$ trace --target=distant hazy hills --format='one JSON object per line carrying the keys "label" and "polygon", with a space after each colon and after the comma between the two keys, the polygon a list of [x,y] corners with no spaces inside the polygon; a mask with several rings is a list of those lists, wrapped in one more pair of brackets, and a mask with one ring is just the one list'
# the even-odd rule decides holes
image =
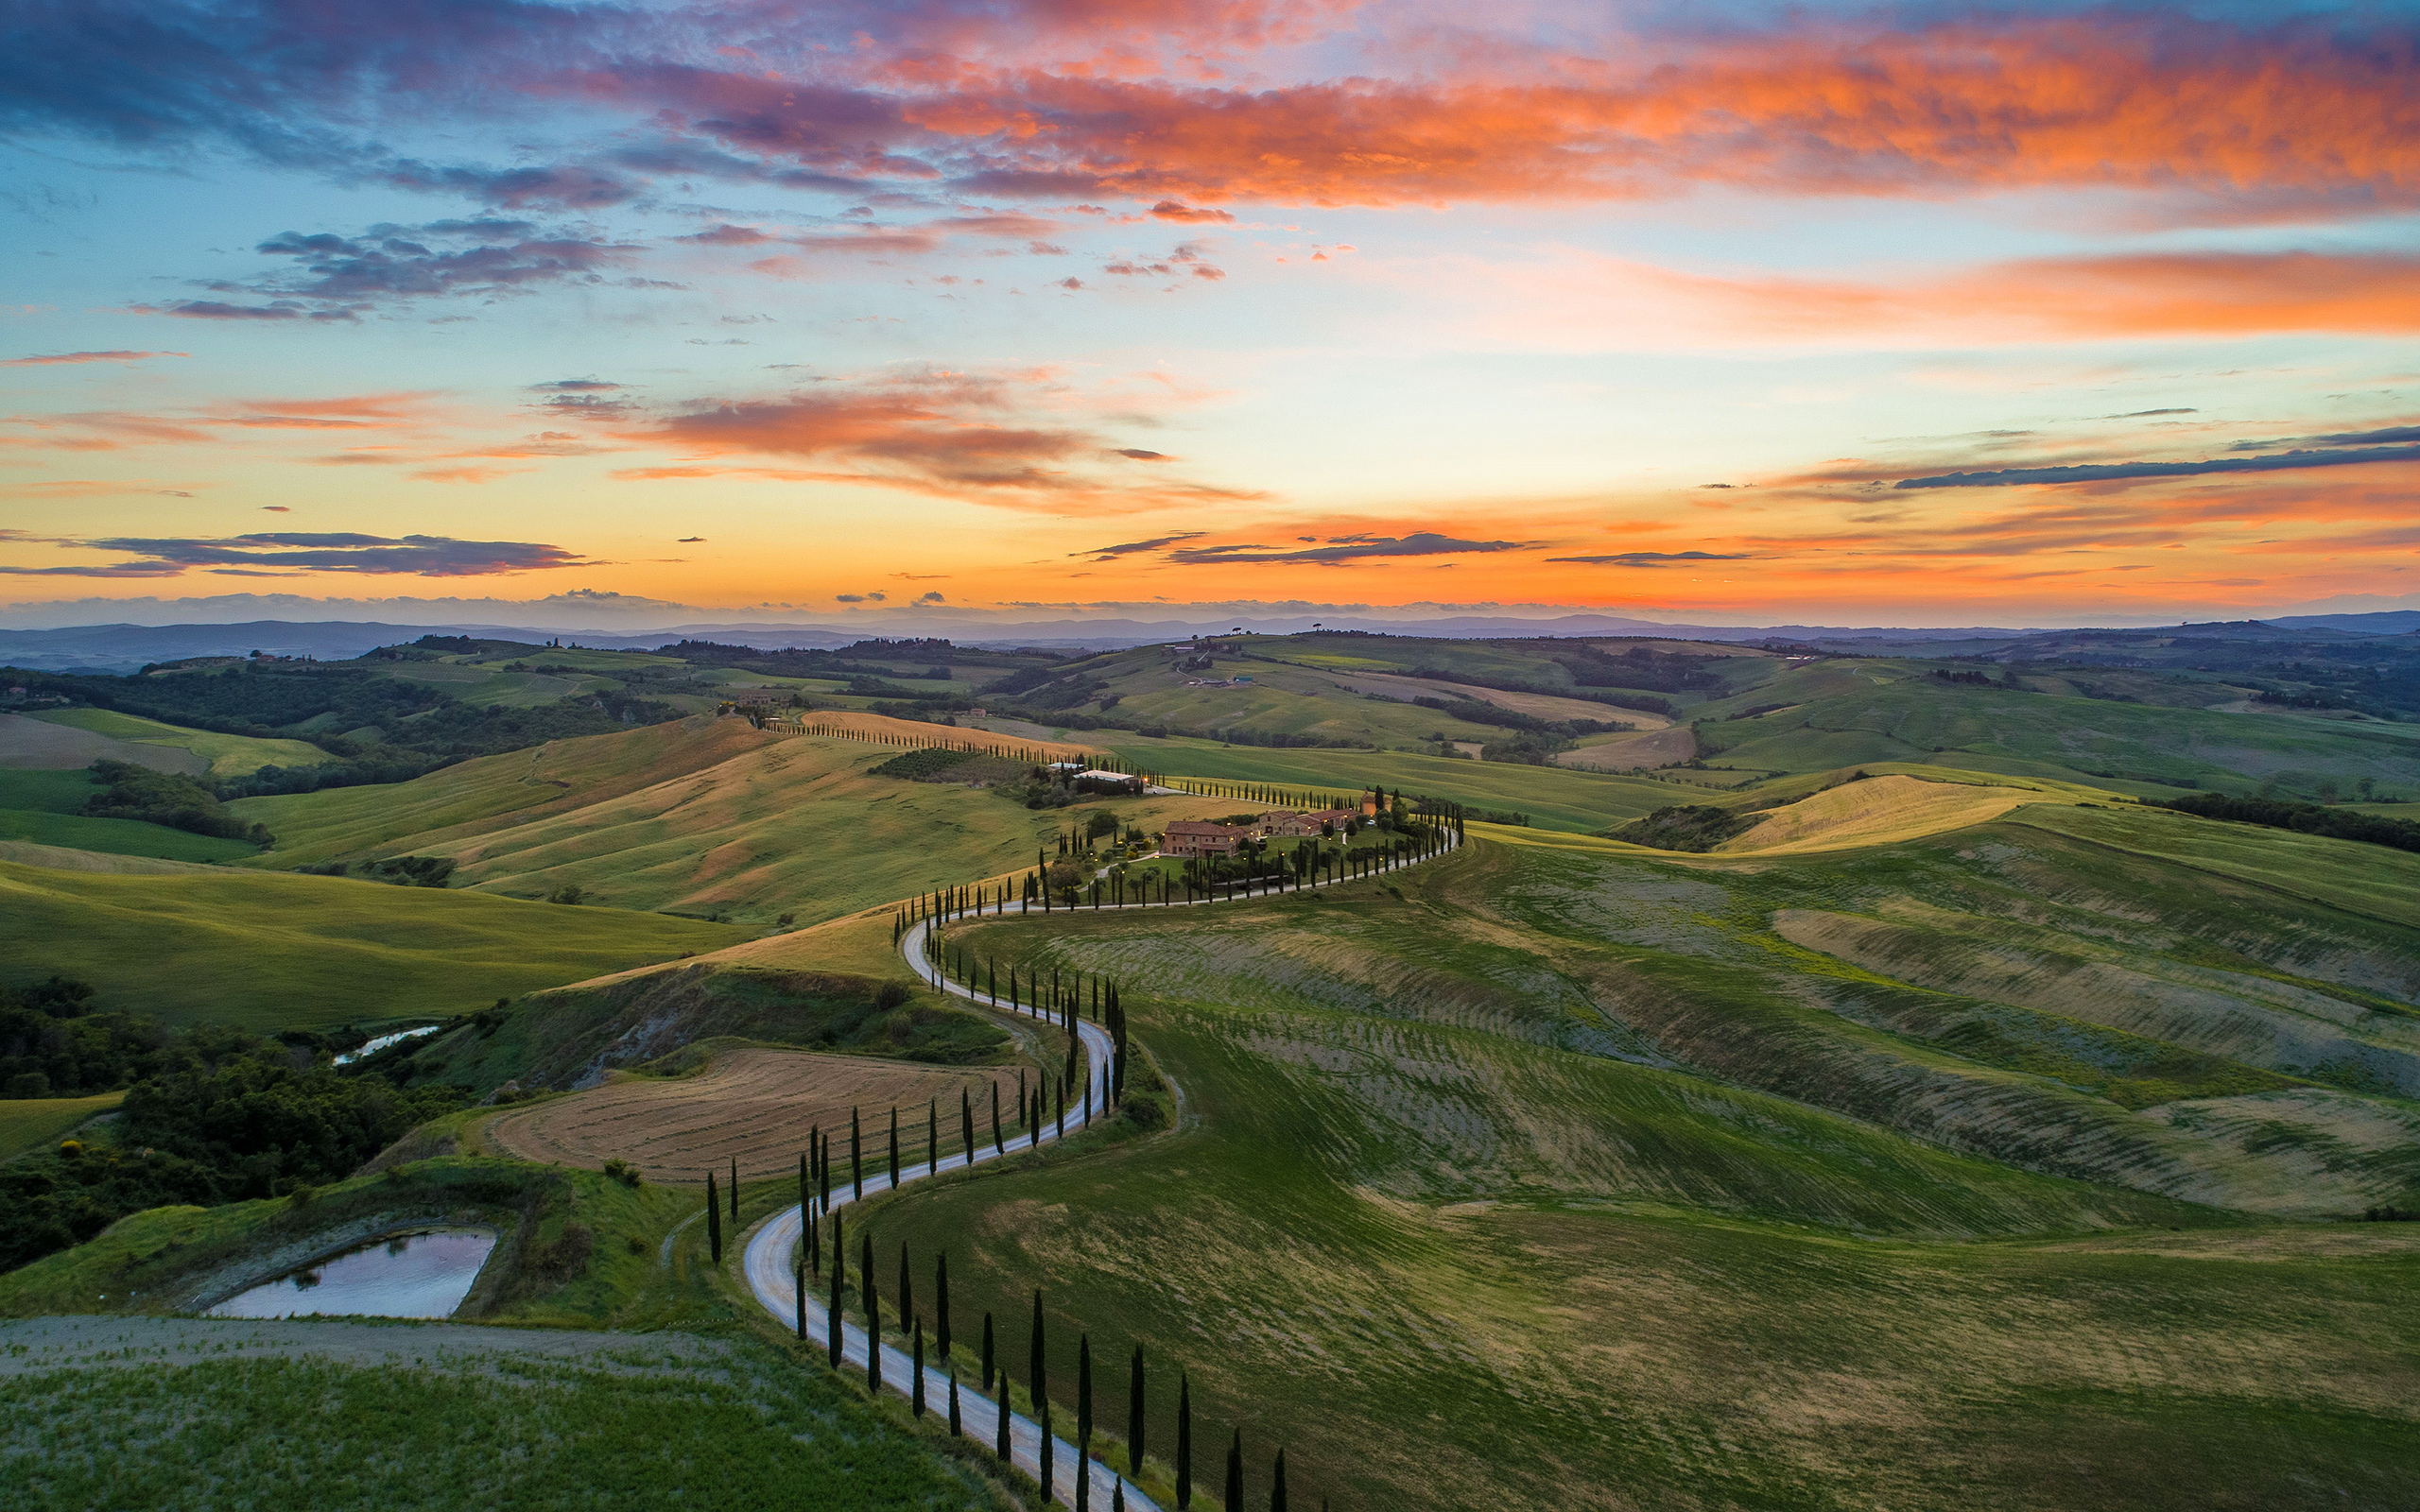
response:
{"label": "distant hazy hills", "polygon": [[[130,672],[150,663],[207,656],[282,655],[340,660],[432,633],[536,642],[558,637],[598,648],[651,648],[687,636],[754,646],[836,648],[882,631],[873,625],[681,624],[643,632],[482,624],[405,625],[377,622],[259,620],[235,624],[107,625],[0,631],[0,664],[42,671]],[[1337,618],[1321,622],[1326,629],[1441,638],[1636,636],[1745,642],[1779,639],[1835,648],[1938,655],[1967,651],[2015,649],[2010,643],[2040,641],[2045,657],[2095,638],[2188,634],[2233,640],[2308,640],[2420,633],[2420,610],[2300,616],[2219,625],[2048,631],[1991,627],[1929,628],[1788,625],[1751,627],[1667,624],[1612,615],[1578,614],[1544,619],[1477,615],[1409,620]],[[1254,634],[1300,633],[1312,627],[1307,617],[1247,618],[1211,621],[1112,619],[932,624],[922,631],[977,645],[1022,645],[1096,651],[1230,631],[1238,627]]]}

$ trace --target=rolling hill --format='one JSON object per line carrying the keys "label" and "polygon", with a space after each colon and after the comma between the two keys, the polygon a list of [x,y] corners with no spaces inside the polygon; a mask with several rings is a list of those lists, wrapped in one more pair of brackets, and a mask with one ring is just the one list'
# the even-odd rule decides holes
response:
{"label": "rolling hill", "polygon": [[77,871],[0,862],[0,971],[13,986],[61,973],[95,986],[101,1006],[153,1015],[171,1023],[217,1022],[262,1030],[450,1018],[530,990],[735,943],[744,933],[717,924],[610,909],[556,906],[457,891],[211,868],[157,876]]}

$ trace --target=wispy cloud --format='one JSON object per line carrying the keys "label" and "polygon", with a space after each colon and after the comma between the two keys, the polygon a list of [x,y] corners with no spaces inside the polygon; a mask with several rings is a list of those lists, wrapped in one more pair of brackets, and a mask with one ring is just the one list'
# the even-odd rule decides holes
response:
{"label": "wispy cloud", "polygon": [[129,363],[163,357],[189,357],[191,353],[181,352],[113,350],[26,356],[0,360],[0,367],[21,367],[105,363]]}
{"label": "wispy cloud", "polygon": [[1229,545],[1178,549],[1167,554],[1169,560],[1186,565],[1299,563],[1335,565],[1368,559],[1494,553],[1516,550],[1532,543],[1510,541],[1478,541],[1459,539],[1433,532],[1417,531],[1399,538],[1369,536],[1341,538],[1331,544],[1295,550],[1276,550],[1255,545]]}

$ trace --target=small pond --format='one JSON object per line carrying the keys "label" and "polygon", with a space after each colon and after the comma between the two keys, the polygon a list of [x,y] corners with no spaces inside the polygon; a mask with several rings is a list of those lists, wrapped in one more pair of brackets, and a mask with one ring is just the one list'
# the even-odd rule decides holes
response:
{"label": "small pond", "polygon": [[459,1306],[498,1239],[494,1231],[483,1228],[443,1228],[383,1236],[320,1263],[247,1290],[207,1311],[210,1316],[269,1318],[317,1314],[424,1318],[446,1318]]}

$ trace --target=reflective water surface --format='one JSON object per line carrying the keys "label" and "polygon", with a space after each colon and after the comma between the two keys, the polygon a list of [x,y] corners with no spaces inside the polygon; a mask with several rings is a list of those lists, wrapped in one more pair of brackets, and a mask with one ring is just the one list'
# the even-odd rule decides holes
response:
{"label": "reflective water surface", "polygon": [[208,1311],[211,1316],[267,1318],[318,1314],[430,1318],[448,1317],[460,1304],[498,1239],[494,1231],[483,1228],[432,1228],[377,1238],[336,1257],[247,1290]]}

